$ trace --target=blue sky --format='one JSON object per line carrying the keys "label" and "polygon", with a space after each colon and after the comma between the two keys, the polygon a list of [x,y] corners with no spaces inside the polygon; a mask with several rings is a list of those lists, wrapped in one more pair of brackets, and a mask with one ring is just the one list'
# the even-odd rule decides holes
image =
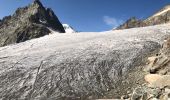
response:
{"label": "blue sky", "polygon": [[[58,17],[61,22],[69,24],[74,28],[79,31],[97,31],[95,32],[101,31],[105,31],[109,30],[125,21],[129,18],[133,16],[135,16],[138,18],[145,18],[151,15],[166,5],[170,4],[170,0],[41,0],[45,7],[49,7],[53,9],[55,13]],[[32,2],[34,0],[0,0],[0,18],[4,18],[3,17],[14,13],[14,12],[18,7],[22,7]]]}

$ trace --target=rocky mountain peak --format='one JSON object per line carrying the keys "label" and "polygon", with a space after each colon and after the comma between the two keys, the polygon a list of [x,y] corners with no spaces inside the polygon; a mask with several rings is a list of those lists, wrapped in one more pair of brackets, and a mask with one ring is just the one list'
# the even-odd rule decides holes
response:
{"label": "rocky mountain peak", "polygon": [[1,23],[0,21],[0,46],[4,46],[9,44],[23,42],[27,40],[29,40],[33,38],[37,38],[48,34],[51,33],[51,29],[60,33],[65,33],[65,31],[62,25],[53,11],[49,8],[45,8],[41,2],[39,1],[41,0],[34,0],[33,3],[27,6],[22,8],[18,8],[14,14],[3,18],[2,21]]}
{"label": "rocky mountain peak", "polygon": [[34,0],[33,4],[37,4],[41,6],[43,6],[41,2],[39,1],[41,0]]}
{"label": "rocky mountain peak", "polygon": [[43,5],[40,0],[34,0],[34,3],[33,1],[32,5],[29,6],[33,8],[35,9],[44,10],[46,9]]}

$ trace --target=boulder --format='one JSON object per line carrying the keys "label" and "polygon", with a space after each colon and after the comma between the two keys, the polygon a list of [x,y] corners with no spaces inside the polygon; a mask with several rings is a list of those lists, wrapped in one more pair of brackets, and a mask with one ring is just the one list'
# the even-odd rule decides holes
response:
{"label": "boulder", "polygon": [[149,87],[160,88],[167,86],[170,86],[170,75],[165,75],[153,74],[149,74],[145,76],[145,81],[149,83]]}

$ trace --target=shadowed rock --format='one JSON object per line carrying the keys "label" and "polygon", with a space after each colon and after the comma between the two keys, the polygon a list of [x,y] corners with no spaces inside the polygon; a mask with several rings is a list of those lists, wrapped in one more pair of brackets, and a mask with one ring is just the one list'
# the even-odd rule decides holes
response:
{"label": "shadowed rock", "polygon": [[22,8],[18,8],[15,13],[11,16],[4,17],[0,23],[0,46],[4,46],[10,44],[22,42],[27,40],[40,37],[46,35],[50,33],[50,29],[54,30],[60,33],[64,33],[65,31],[62,25],[53,11],[49,8],[46,9],[39,0],[35,0],[33,3],[27,6]]}

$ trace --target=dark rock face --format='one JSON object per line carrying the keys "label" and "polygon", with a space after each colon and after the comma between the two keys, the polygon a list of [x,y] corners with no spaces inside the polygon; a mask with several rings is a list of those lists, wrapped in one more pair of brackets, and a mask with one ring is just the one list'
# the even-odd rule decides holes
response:
{"label": "dark rock face", "polygon": [[162,24],[170,22],[170,5],[166,6],[162,9],[156,13],[152,16],[147,18],[148,19],[143,20],[139,20],[134,17],[133,17],[128,20],[123,24],[116,28],[117,29],[125,29],[132,28],[141,27],[155,25]]}
{"label": "dark rock face", "polygon": [[45,9],[39,0],[35,0],[33,3],[26,7],[22,8],[18,8],[15,13],[11,16],[4,17],[0,23],[0,46],[4,46],[10,44],[16,43],[23,42],[30,39],[36,38],[49,34],[50,32],[49,28],[53,30],[57,31],[61,33],[65,33],[65,31],[62,25],[55,14],[54,13],[50,8]]}

